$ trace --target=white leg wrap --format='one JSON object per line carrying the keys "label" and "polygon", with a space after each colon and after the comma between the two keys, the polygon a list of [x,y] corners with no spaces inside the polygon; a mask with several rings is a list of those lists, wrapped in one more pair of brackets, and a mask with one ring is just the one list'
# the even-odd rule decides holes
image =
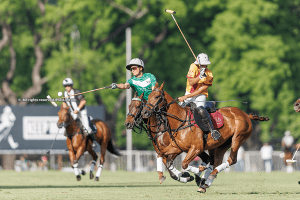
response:
{"label": "white leg wrap", "polygon": [[194,167],[189,165],[186,170],[196,174],[200,173],[199,172],[199,168],[198,167]]}
{"label": "white leg wrap", "polygon": [[203,177],[206,181],[213,170],[213,165],[210,165],[205,171],[202,177],[202,179]]}
{"label": "white leg wrap", "polygon": [[227,160],[225,163],[223,163],[217,167],[216,168],[218,171],[218,173],[224,170],[229,167],[229,164]]}
{"label": "white leg wrap", "polygon": [[172,165],[169,167],[169,169],[172,173],[178,177],[181,177],[182,175],[183,174]]}
{"label": "white leg wrap", "polygon": [[163,172],[163,164],[162,157],[158,157],[157,160],[157,171],[159,172]]}
{"label": "white leg wrap", "polygon": [[212,183],[214,180],[215,179],[209,179],[207,180],[206,180],[205,184],[209,186],[207,187],[210,187]]}
{"label": "white leg wrap", "polygon": [[90,171],[93,172],[95,167],[96,162],[97,161],[93,160],[90,167]]}
{"label": "white leg wrap", "polygon": [[101,175],[101,174],[103,167],[101,164],[98,168],[98,169],[96,173],[96,177],[100,177]]}
{"label": "white leg wrap", "polygon": [[81,174],[82,174],[82,170],[78,168],[78,173]]}
{"label": "white leg wrap", "polygon": [[77,163],[73,165],[74,171],[74,172],[76,176],[79,175],[78,163]]}
{"label": "white leg wrap", "polygon": [[179,177],[179,180],[177,180],[183,183],[187,183],[188,181],[188,179],[187,178]]}

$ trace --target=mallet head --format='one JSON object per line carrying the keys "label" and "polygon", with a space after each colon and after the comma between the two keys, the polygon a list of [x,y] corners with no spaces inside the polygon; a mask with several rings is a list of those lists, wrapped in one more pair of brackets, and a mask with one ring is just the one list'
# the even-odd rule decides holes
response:
{"label": "mallet head", "polygon": [[166,9],[165,8],[165,12],[167,12],[171,14],[176,14],[176,12],[172,10]]}
{"label": "mallet head", "polygon": [[47,150],[46,153],[49,154],[50,154],[50,150]]}
{"label": "mallet head", "polygon": [[298,160],[287,159],[286,162],[289,163],[296,163],[297,161]]}

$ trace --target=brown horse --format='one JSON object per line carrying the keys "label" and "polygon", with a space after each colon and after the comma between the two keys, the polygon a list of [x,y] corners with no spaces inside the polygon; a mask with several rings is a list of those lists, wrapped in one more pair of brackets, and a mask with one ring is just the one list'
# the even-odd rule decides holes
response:
{"label": "brown horse", "polygon": [[189,117],[187,113],[187,108],[183,108],[179,105],[176,102],[168,93],[163,90],[164,83],[159,87],[154,89],[148,98],[147,106],[144,107],[142,114],[146,118],[151,116],[154,112],[164,114],[168,119],[170,130],[172,130],[172,139],[170,144],[164,149],[160,151],[161,155],[167,157],[168,161],[172,162],[170,155],[171,156],[177,155],[183,152],[188,152],[182,163],[182,168],[186,169],[191,161],[198,155],[205,150],[214,150],[215,155],[219,156],[215,159],[221,159],[228,148],[231,147],[230,155],[226,163],[219,164],[220,161],[215,162],[215,166],[218,165],[210,175],[209,179],[206,184],[209,186],[218,173],[237,162],[237,154],[239,147],[251,136],[253,129],[251,119],[259,121],[267,121],[270,119],[263,117],[259,117],[247,114],[238,108],[234,107],[225,107],[218,110],[223,116],[224,120],[224,125],[217,130],[221,133],[221,137],[216,142],[209,134],[205,142],[204,140],[203,131],[195,126],[180,130],[181,127],[188,125],[188,123],[183,121]]}
{"label": "brown horse", "polygon": [[297,99],[295,103],[294,104],[294,109],[296,112],[300,112],[300,99]]}
{"label": "brown horse", "polygon": [[[129,106],[129,111],[124,125],[125,125],[127,129],[133,129],[136,127],[141,127],[139,128],[146,127],[144,129],[148,135],[148,137],[152,142],[155,150],[159,155],[161,150],[167,147],[170,143],[170,136],[168,130],[167,118],[156,118],[156,115],[152,115],[150,118],[142,119],[141,112],[146,102],[143,98],[144,93],[139,96],[138,97],[136,92]],[[188,173],[183,174],[183,176],[179,177],[177,176],[167,168],[172,178],[181,182],[186,182],[194,180]],[[189,171],[193,172],[198,171],[195,174],[197,185],[199,185],[201,180],[199,170],[200,172],[206,169],[206,167],[202,165],[199,166],[201,167],[196,169],[191,166]],[[213,163],[213,159],[214,159],[212,155],[209,156],[204,152],[198,156],[206,163]],[[159,178],[161,184],[166,178],[161,171],[158,170]],[[163,157],[162,160],[166,166],[166,157]],[[177,155],[174,155],[173,160],[175,159]],[[178,173],[178,169],[173,170]],[[157,162],[159,163],[159,159]]]}
{"label": "brown horse", "polygon": [[[92,141],[86,137],[85,137],[83,133],[81,124],[76,120],[74,120],[69,111],[69,107],[65,108],[64,109],[62,104],[60,111],[58,113],[59,119],[57,123],[58,128],[65,127],[67,132],[67,138],[66,142],[69,152],[70,161],[77,179],[77,181],[81,181],[81,176],[79,174],[85,175],[84,171],[78,169],[78,161],[85,151],[89,152],[93,159],[91,166],[90,173],[90,179],[94,178],[93,172],[98,157],[92,147]],[[97,127],[97,131],[95,135],[95,139],[101,147],[101,152],[100,165],[97,171],[95,181],[99,181],[99,177],[100,177],[104,162],[106,150],[113,154],[120,156],[121,154],[117,151],[115,149],[112,143],[111,138],[112,134],[110,128],[102,121],[98,119],[95,119],[91,122]]]}

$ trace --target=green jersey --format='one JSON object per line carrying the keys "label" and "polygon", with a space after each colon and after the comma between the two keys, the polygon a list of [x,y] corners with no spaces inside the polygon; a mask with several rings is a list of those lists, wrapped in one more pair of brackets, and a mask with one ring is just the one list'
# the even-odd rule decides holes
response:
{"label": "green jersey", "polygon": [[135,90],[138,94],[139,97],[144,91],[144,95],[143,98],[148,101],[148,97],[149,95],[152,91],[152,87],[155,86],[156,82],[156,79],[154,75],[150,73],[144,73],[143,76],[138,78],[134,76],[134,77],[128,80],[127,79],[127,83],[129,83],[131,88]]}

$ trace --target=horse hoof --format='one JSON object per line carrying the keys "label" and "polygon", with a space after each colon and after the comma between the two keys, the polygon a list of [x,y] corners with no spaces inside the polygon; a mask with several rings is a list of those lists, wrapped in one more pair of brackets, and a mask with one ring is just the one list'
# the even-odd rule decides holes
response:
{"label": "horse hoof", "polygon": [[86,173],[83,169],[82,171],[82,175],[85,175]]}
{"label": "horse hoof", "polygon": [[93,173],[91,171],[90,173],[90,179],[93,179],[94,177]]}
{"label": "horse hoof", "polygon": [[99,177],[96,177],[94,181],[97,182],[95,181],[99,181]]}
{"label": "horse hoof", "polygon": [[165,180],[167,178],[164,176],[160,178],[159,179],[161,185]]}
{"label": "horse hoof", "polygon": [[192,176],[188,177],[187,178],[187,182],[190,182],[194,180],[194,177]]}
{"label": "horse hoof", "polygon": [[76,176],[78,182],[79,181],[81,180],[81,176],[79,175]]}
{"label": "horse hoof", "polygon": [[207,191],[205,190],[207,189],[203,188],[200,187],[197,191],[197,192],[204,193]]}
{"label": "horse hoof", "polygon": [[183,172],[181,176],[182,177],[186,178],[191,176],[190,175],[188,172]]}

